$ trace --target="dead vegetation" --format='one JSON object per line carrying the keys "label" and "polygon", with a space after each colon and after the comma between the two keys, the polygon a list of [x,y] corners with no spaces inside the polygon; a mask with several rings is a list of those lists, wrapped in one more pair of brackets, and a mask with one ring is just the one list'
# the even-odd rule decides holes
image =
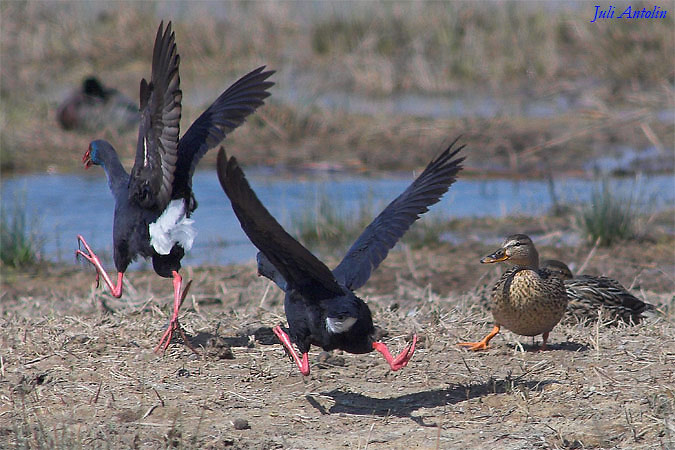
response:
{"label": "dead vegetation", "polygon": [[[489,352],[469,353],[454,345],[460,340],[482,336],[490,326],[490,317],[477,304],[472,289],[481,283],[485,268],[469,264],[493,245],[470,240],[462,245],[393,252],[360,294],[370,303],[376,324],[385,329],[391,346],[402,348],[413,329],[421,334],[421,345],[409,367],[392,374],[377,355],[311,354],[312,376],[301,378],[268,328],[284,321],[281,291],[257,275],[254,265],[189,269],[183,274],[195,282],[180,319],[202,354],[197,357],[177,339],[163,357],[151,353],[171,312],[166,284],[151,272],[131,272],[124,297],[115,300],[93,285],[93,273],[88,267],[43,269],[39,274],[4,274],[0,313],[0,418],[0,446],[12,448],[224,448],[496,448],[671,448],[675,441],[675,392],[672,242],[628,244],[622,250],[598,248],[591,258],[585,272],[610,274],[626,285],[639,286],[637,294],[657,307],[661,313],[637,326],[559,325],[552,331],[550,352],[531,352],[531,341],[506,332],[496,337]],[[558,253],[567,261],[580,263],[589,255],[590,248],[556,248],[554,239],[537,243],[542,254]],[[643,251],[650,259],[633,258]]]}
{"label": "dead vegetation", "polygon": [[[246,152],[245,164],[299,164],[329,161],[348,169],[375,170],[419,167],[448,140],[462,133],[472,153],[466,165],[481,172],[545,176],[552,166],[559,172],[580,171],[587,160],[621,153],[618,144],[641,151],[654,146],[659,151],[659,170],[672,170],[673,121],[672,56],[675,45],[671,17],[664,21],[589,24],[592,9],[510,2],[466,3],[365,2],[350,9],[346,4],[317,2],[314,9],[301,2],[254,2],[200,3],[184,9],[177,3],[93,3],[2,2],[0,93],[2,97],[0,168],[5,172],[45,171],[74,171],[89,142],[95,137],[113,141],[124,159],[133,159],[137,133],[103,129],[95,136],[62,131],[55,122],[56,107],[87,75],[98,75],[104,83],[137,100],[139,79],[148,77],[153,33],[161,19],[173,20],[181,61],[181,87],[184,93],[182,131],[225,87],[245,73],[263,64],[278,71],[270,103],[227,139],[229,148]],[[327,92],[379,100],[403,94],[458,100],[459,106],[473,98],[493,106],[493,113],[414,117],[378,110],[368,115],[319,107],[315,100]],[[523,114],[526,109],[536,102],[569,104],[554,114]],[[209,154],[205,165],[214,163],[215,155]]]}

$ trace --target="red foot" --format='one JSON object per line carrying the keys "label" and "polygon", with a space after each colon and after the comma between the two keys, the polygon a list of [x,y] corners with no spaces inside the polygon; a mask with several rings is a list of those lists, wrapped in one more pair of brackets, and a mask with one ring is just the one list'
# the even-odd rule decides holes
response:
{"label": "red foot", "polygon": [[182,293],[181,294],[182,278],[179,273],[173,270],[174,302],[174,311],[168,327],[154,351],[157,353],[162,349],[162,351],[166,351],[171,341],[174,332],[178,331],[186,344],[195,354],[199,354],[190,343],[190,342],[179,323],[178,316],[179,311],[187,295],[192,282],[190,279]]}
{"label": "red foot", "polygon": [[302,358],[299,357],[299,356],[293,347],[292,343],[288,334],[283,331],[279,326],[273,327],[273,331],[280,340],[283,345],[289,353],[302,375],[307,376],[310,374],[310,370],[308,358],[308,353],[303,353]]}
{"label": "red foot", "polygon": [[[114,286],[111,280],[102,265],[99,258],[94,253],[83,237],[84,236],[78,235],[77,237],[78,241],[78,249],[75,253],[76,257],[82,256],[93,265],[94,265],[97,271],[96,280],[97,288],[99,284],[99,276],[103,277],[104,281],[110,290],[112,295],[117,298],[121,298],[122,292],[123,272],[118,272],[117,284]],[[87,254],[79,248],[80,244],[82,244],[87,252]]]}
{"label": "red foot", "polygon": [[373,348],[382,354],[391,367],[392,371],[396,371],[406,366],[407,364],[414,354],[418,335],[414,334],[412,343],[407,347],[394,359],[385,344],[381,342],[375,342],[372,344]]}

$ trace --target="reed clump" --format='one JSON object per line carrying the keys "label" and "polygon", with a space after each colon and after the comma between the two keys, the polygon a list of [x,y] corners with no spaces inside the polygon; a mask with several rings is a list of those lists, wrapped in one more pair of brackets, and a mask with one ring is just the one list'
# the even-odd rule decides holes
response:
{"label": "reed clump", "polygon": [[590,243],[597,243],[601,246],[610,246],[620,241],[633,239],[636,234],[638,212],[633,203],[633,198],[612,192],[607,182],[603,182],[601,187],[593,189],[590,202],[582,207],[579,213],[578,220],[582,233]]}
{"label": "reed clump", "polygon": [[0,259],[3,265],[16,268],[23,268],[34,264],[39,261],[42,241],[28,217],[25,204],[25,199],[21,200],[18,196],[11,206],[7,206],[4,201],[0,208]]}

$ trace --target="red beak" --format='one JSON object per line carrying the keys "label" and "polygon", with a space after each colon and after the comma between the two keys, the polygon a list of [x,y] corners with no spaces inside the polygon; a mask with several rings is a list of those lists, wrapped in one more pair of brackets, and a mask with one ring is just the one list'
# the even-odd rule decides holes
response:
{"label": "red beak", "polygon": [[85,153],[82,158],[82,162],[84,165],[85,169],[87,169],[93,165],[93,163],[91,157],[91,147],[89,147],[87,151]]}

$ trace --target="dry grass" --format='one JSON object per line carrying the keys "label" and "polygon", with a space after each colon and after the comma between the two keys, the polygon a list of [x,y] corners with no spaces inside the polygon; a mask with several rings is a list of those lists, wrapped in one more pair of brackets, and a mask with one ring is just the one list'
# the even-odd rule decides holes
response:
{"label": "dry grass", "polygon": [[[368,117],[323,111],[303,103],[262,108],[255,126],[250,122],[228,139],[231,149],[246,149],[251,163],[266,164],[281,162],[292,164],[328,160],[367,169],[416,168],[445,141],[462,132],[478,151],[476,161],[491,161],[488,168],[541,174],[542,148],[561,171],[568,164],[607,153],[606,145],[617,142],[637,148],[673,142],[673,125],[654,118],[659,111],[672,107],[672,20],[590,25],[586,8],[550,10],[532,3],[389,3],[352,5],[292,2],[199,2],[186,10],[178,4],[122,2],[111,8],[73,2],[50,3],[31,1],[1,3],[0,94],[2,98],[1,170],[76,170],[83,151],[94,136],[66,133],[55,126],[56,105],[88,74],[99,74],[103,81],[136,99],[140,77],[148,77],[152,38],[160,18],[173,18],[181,60],[181,77],[184,94],[184,129],[218,93],[239,76],[263,63],[277,70],[275,91],[311,93],[346,92],[389,95],[404,92],[451,96],[475,92],[499,103],[503,95],[512,102],[554,98],[583,99],[585,114],[572,110],[568,117],[529,119],[507,116],[490,120],[436,120],[386,116]],[[96,136],[113,141],[126,160],[132,159],[137,136],[102,129]],[[619,110],[636,112],[628,122]]]}
{"label": "dry grass", "polygon": [[[124,298],[114,299],[93,286],[93,271],[88,267],[60,269],[46,267],[40,273],[4,273],[0,307],[0,418],[0,446],[20,448],[126,448],[147,447],[212,448],[366,448],[632,448],[667,448],[675,443],[675,386],[673,341],[675,337],[672,241],[656,236],[652,241],[610,249],[598,248],[587,265],[587,273],[607,273],[629,287],[636,278],[640,296],[664,313],[633,327],[558,325],[550,335],[551,352],[530,352],[530,340],[505,332],[494,338],[491,351],[476,354],[457,348],[457,341],[482,337],[490,328],[490,318],[479,306],[471,290],[482,281],[483,269],[470,263],[492,249],[492,244],[470,240],[458,246],[444,245],[418,251],[394,251],[360,294],[370,304],[376,323],[388,331],[387,342],[400,350],[412,329],[420,333],[420,348],[408,368],[392,374],[379,356],[338,354],[319,364],[316,350],[311,354],[312,376],[302,379],[279,346],[254,330],[284,322],[281,292],[256,275],[254,264],[216,268],[185,269],[184,276],[195,281],[182,312],[182,323],[203,354],[198,357],[176,341],[163,358],[151,352],[170,316],[170,283],[149,272],[130,272]],[[541,254],[580,264],[591,248],[558,247],[554,238],[536,240]],[[245,418],[251,428],[237,431],[231,422]],[[553,224],[542,219],[539,226],[530,223],[548,230]],[[482,232],[475,224],[466,223],[467,228]]]}

